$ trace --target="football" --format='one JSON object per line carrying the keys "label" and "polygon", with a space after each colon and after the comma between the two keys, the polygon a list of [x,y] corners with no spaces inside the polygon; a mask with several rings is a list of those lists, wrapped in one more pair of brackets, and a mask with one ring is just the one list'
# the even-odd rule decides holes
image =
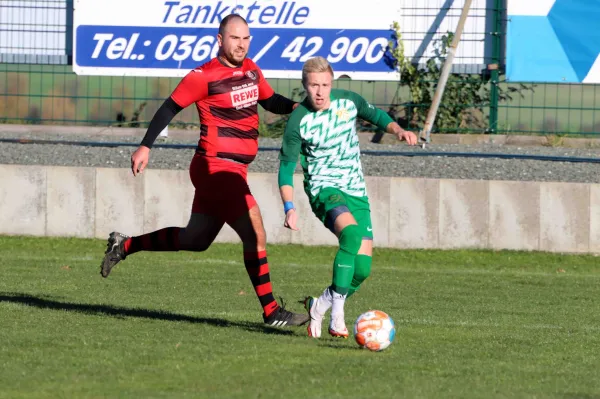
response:
{"label": "football", "polygon": [[360,315],[354,324],[354,336],[358,345],[372,351],[381,351],[390,346],[394,339],[395,335],[395,326],[393,321],[389,315],[382,311],[376,310],[371,310]]}

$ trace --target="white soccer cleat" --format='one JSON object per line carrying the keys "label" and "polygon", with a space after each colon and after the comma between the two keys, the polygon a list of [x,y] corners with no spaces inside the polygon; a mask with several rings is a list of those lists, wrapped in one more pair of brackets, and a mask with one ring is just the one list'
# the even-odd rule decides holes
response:
{"label": "white soccer cleat", "polygon": [[331,318],[329,329],[329,334],[333,337],[348,338],[349,334],[345,324],[344,315],[342,314]]}
{"label": "white soccer cleat", "polygon": [[324,315],[318,313],[317,310],[318,298],[312,297],[305,297],[304,305],[310,317],[310,321],[307,329],[309,337],[316,338],[321,338],[322,322]]}

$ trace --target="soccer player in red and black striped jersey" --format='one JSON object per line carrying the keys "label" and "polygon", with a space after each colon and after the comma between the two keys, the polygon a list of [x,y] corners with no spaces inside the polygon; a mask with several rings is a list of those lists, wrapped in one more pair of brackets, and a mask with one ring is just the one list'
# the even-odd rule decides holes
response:
{"label": "soccer player in red and black striped jersey", "polygon": [[302,325],[308,322],[308,315],[292,313],[278,304],[273,295],[266,253],[266,236],[259,208],[247,185],[247,168],[257,154],[259,117],[257,111],[258,103],[268,111],[278,114],[290,114],[297,104],[273,91],[257,65],[246,57],[250,40],[249,27],[240,15],[232,14],[222,19],[217,37],[220,47],[218,56],[187,74],[155,114],[139,147],[131,156],[133,176],[142,173],[148,163],[150,150],[158,135],[182,109],[194,104],[198,110],[201,124],[198,146],[190,165],[190,176],[195,189],[191,218],[186,228],[170,227],[139,236],[132,237],[116,232],[110,234],[101,270],[102,277],[106,277],[118,262],[139,251],[204,251],[210,246],[225,223],[229,224],[238,234],[243,244],[245,266],[263,310],[264,323],[275,326]]}

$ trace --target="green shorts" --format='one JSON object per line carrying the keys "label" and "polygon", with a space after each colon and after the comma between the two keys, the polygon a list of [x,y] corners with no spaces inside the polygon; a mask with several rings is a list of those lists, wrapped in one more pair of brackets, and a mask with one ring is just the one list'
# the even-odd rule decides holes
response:
{"label": "green shorts", "polygon": [[370,206],[368,197],[362,197],[352,196],[345,193],[338,189],[332,188],[324,188],[319,194],[312,198],[311,207],[314,213],[329,230],[334,232],[333,228],[335,219],[342,213],[349,211],[354,217],[362,231],[363,239],[373,239],[373,235],[370,211]]}

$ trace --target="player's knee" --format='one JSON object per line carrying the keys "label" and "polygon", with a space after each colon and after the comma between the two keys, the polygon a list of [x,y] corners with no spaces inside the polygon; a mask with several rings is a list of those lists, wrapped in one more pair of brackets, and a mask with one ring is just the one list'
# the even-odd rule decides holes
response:
{"label": "player's knee", "polygon": [[264,250],[266,247],[266,234],[265,230],[261,228],[256,228],[253,232],[242,237],[242,240],[244,248],[250,250]]}
{"label": "player's knee", "polygon": [[179,241],[180,245],[180,249],[193,251],[198,252],[202,252],[207,250],[211,246],[212,241],[207,239],[205,234],[203,234],[201,230],[198,229],[193,226],[187,225],[189,226],[180,231]]}
{"label": "player's knee", "polygon": [[359,272],[354,274],[353,279],[356,280],[357,283],[360,284],[366,280],[370,275],[370,270],[369,272],[365,272],[361,271]]}
{"label": "player's knee", "polygon": [[256,240],[256,244],[257,250],[264,250],[266,247],[266,233],[264,230],[261,232],[257,232]]}
{"label": "player's knee", "polygon": [[362,235],[360,229],[358,225],[348,225],[340,232],[339,239],[340,249],[341,249],[356,256],[361,246],[362,242]]}
{"label": "player's knee", "polygon": [[211,243],[201,237],[195,237],[192,242],[192,246],[193,250],[197,252],[201,252],[205,251],[210,247]]}

